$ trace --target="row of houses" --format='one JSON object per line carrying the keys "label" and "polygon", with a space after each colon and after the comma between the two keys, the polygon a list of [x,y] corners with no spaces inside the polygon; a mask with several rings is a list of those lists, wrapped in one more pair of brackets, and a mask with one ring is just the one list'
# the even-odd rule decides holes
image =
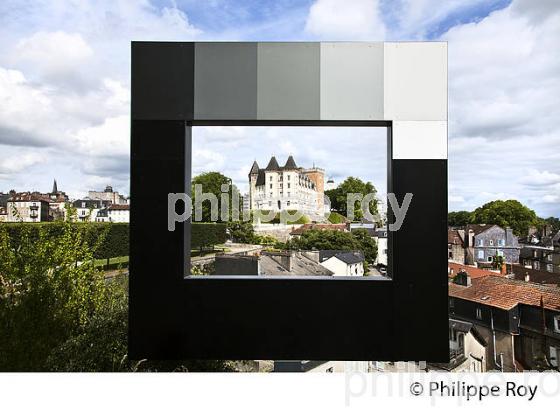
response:
{"label": "row of houses", "polygon": [[438,365],[440,369],[459,371],[471,369],[511,371],[560,369],[560,232],[553,233],[549,226],[539,230],[531,227],[526,236],[516,237],[509,228],[502,228],[496,225],[471,224],[461,228],[449,228],[448,234],[449,315],[450,319],[450,364]]}
{"label": "row of houses", "polygon": [[107,186],[104,191],[89,191],[88,196],[83,199],[71,201],[66,193],[59,190],[55,179],[52,190],[48,193],[35,192],[17,192],[13,190],[5,194],[0,192],[0,222],[46,222],[67,219],[67,207],[73,207],[76,211],[76,220],[81,221],[106,222],[129,222],[129,199],[113,190],[111,186]]}

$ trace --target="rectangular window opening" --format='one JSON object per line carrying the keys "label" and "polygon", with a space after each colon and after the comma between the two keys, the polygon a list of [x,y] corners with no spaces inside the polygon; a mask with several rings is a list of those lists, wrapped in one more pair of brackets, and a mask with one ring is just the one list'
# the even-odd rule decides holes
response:
{"label": "rectangular window opening", "polygon": [[[263,278],[278,278],[361,279],[382,280],[391,279],[387,225],[388,157],[388,133],[386,127],[348,126],[192,126],[192,206],[190,269],[187,278],[205,279],[230,277]],[[198,203],[195,192],[201,192],[204,201]],[[286,181],[289,191],[284,191],[282,181]],[[208,199],[208,194],[214,195],[215,203]]]}

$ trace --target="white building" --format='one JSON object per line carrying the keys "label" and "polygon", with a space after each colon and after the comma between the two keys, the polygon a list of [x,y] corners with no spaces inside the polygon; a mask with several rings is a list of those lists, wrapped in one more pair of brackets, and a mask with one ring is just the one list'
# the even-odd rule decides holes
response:
{"label": "white building", "polygon": [[262,169],[254,162],[249,174],[249,202],[251,210],[269,210],[275,212],[286,210],[297,210],[315,220],[322,220],[324,216],[324,170],[316,167],[305,169],[297,166],[292,156],[290,156],[284,166],[280,166],[273,155],[266,168]]}
{"label": "white building", "polygon": [[375,261],[375,265],[380,266],[387,267],[388,261],[387,263],[388,255],[388,245],[387,228],[379,228],[374,231],[372,236],[377,244],[377,256]]}
{"label": "white building", "polygon": [[364,258],[362,254],[357,252],[342,252],[334,255],[320,263],[324,267],[333,272],[333,276],[364,276],[364,265],[363,267]]}
{"label": "white building", "polygon": [[130,219],[130,205],[119,205],[111,204],[106,208],[99,210],[95,218],[95,222],[102,222],[125,223],[129,223]]}
{"label": "white building", "polygon": [[25,192],[23,193],[17,193],[11,196],[7,203],[7,222],[44,222],[49,221],[49,201],[43,194]]}
{"label": "white building", "polygon": [[77,220],[82,222],[87,221],[97,221],[98,212],[111,205],[110,201],[95,200],[88,198],[84,198],[73,202],[73,206],[76,210]]}

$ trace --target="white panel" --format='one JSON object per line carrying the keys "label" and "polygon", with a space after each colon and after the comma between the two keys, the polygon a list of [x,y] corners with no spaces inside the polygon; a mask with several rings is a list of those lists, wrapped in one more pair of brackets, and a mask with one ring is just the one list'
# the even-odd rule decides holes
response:
{"label": "white panel", "polygon": [[447,159],[447,121],[394,121],[392,132],[392,153],[393,159]]}
{"label": "white panel", "polygon": [[322,120],[383,120],[383,107],[384,103],[383,84],[383,62],[384,48],[383,43],[355,43],[338,42],[334,43],[321,43],[321,64],[320,68],[321,84],[321,100],[320,115]]}
{"label": "white panel", "polygon": [[384,115],[386,120],[447,120],[447,42],[430,42],[412,43],[385,43],[384,50]]}

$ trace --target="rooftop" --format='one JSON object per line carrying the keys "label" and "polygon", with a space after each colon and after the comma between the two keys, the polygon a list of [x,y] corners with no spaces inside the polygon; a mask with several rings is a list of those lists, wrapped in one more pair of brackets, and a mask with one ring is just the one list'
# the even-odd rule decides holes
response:
{"label": "rooftop", "polygon": [[449,283],[449,296],[474,302],[481,304],[506,310],[510,310],[520,304],[540,307],[542,297],[544,308],[560,312],[560,287],[554,287],[525,282],[506,278],[501,276],[490,275],[477,278],[473,278],[470,286],[464,286],[452,283]]}

